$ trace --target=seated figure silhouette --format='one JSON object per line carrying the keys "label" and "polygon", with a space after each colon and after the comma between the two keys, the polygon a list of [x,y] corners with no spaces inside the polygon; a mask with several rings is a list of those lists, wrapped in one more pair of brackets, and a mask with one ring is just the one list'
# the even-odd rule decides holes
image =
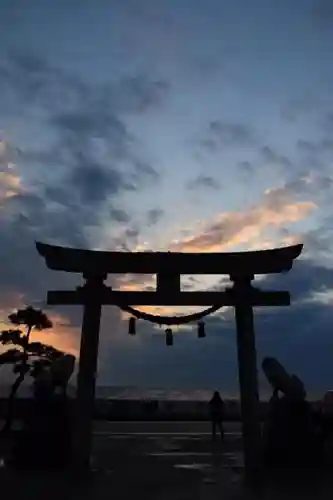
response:
{"label": "seated figure silhouette", "polygon": [[209,402],[209,411],[212,429],[212,438],[214,442],[216,439],[216,432],[218,427],[222,442],[224,439],[224,430],[223,426],[224,408],[224,403],[218,391],[215,391],[212,398]]}

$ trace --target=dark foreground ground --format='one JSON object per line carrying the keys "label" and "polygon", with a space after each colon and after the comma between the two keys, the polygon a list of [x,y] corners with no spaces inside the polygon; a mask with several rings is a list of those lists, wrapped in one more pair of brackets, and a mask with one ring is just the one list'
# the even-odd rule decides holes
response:
{"label": "dark foreground ground", "polygon": [[[92,473],[88,476],[74,479],[73,475],[12,473],[1,467],[1,497],[10,499],[23,498],[58,500],[73,499],[103,499],[126,500],[132,499],[157,500],[201,500],[250,498],[242,487],[243,463],[241,449],[240,425],[236,423],[226,424],[226,442],[212,445],[207,422],[117,422],[107,423],[99,422],[95,424],[92,464]],[[309,481],[309,477],[304,476],[295,484],[283,485],[280,478],[267,486],[262,498],[269,499],[295,499],[299,498],[328,499],[333,498],[333,489],[323,477],[315,483]],[[258,493],[253,498],[260,498]]]}

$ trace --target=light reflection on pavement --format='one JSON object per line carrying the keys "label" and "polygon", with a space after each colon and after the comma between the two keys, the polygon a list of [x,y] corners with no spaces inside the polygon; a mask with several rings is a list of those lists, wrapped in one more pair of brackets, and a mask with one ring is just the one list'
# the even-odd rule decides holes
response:
{"label": "light reflection on pavement", "polygon": [[[174,480],[174,473],[179,478],[178,474],[184,475],[183,481],[189,489],[194,487],[200,490],[199,499],[215,498],[212,491],[218,488],[220,492],[231,488],[238,487],[243,469],[243,463],[239,435],[235,436],[229,432],[224,443],[217,439],[217,443],[212,443],[210,434],[204,425],[196,429],[193,425],[190,434],[184,426],[164,423],[159,427],[155,424],[153,433],[148,431],[147,425],[141,426],[128,425],[129,433],[115,434],[97,431],[94,436],[96,465],[101,461],[105,464],[109,461],[105,455],[117,454],[117,462],[119,467],[120,462],[126,463],[127,470],[126,477],[130,480],[131,470],[140,467],[142,474],[149,474],[154,471],[155,479],[160,473],[161,485]],[[100,461],[97,455],[104,449],[104,458]],[[114,472],[114,476],[118,475],[116,469],[110,463],[110,467]],[[162,479],[167,472],[168,478]],[[123,422],[121,431],[125,431]],[[144,431],[140,432],[143,427]]]}

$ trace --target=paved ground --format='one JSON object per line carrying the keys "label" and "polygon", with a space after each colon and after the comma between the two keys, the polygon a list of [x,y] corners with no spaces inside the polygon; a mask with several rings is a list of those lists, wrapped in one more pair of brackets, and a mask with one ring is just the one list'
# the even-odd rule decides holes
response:
{"label": "paved ground", "polygon": [[96,424],[94,431],[94,461],[100,461],[103,454],[103,465],[107,465],[108,457],[112,461],[112,449],[125,451],[131,448],[131,454],[162,459],[164,463],[170,462],[175,468],[185,464],[198,468],[208,466],[212,460],[223,456],[227,463],[231,463],[235,466],[242,466],[241,437],[236,426],[227,424],[224,444],[217,438],[216,444],[212,443],[209,424],[205,423],[181,422],[131,422],[127,423],[121,422]]}
{"label": "paved ground", "polygon": [[[27,494],[27,490],[35,500],[46,497],[46,489],[48,499],[63,497],[100,500],[112,497],[117,500],[131,500],[135,497],[151,500],[212,500],[223,491],[226,500],[231,497],[225,494],[236,485],[241,473],[241,456],[239,452],[240,438],[234,434],[234,426],[227,426],[227,434],[225,443],[218,442],[213,447],[207,423],[177,422],[96,422],[94,430],[92,465],[93,470],[92,479],[87,482],[85,478],[80,478],[80,483],[48,476],[35,478],[25,475],[21,481],[15,476],[6,476],[7,485],[11,490],[11,498],[20,498],[22,483]],[[238,443],[238,451],[234,450],[236,440]]]}
{"label": "paved ground", "polygon": [[[222,499],[229,500],[243,497],[242,479],[243,475],[243,464],[241,430],[240,423],[225,423],[226,438],[224,443],[218,442],[214,445],[211,440],[209,422],[190,422],[96,422],[94,430],[94,463],[97,469],[103,464],[112,476],[120,480],[113,483],[125,495],[131,496],[129,483],[136,484],[135,490],[148,499],[173,498],[205,500]],[[328,499],[333,497],[332,490],[323,480],[305,482],[306,478],[301,475],[301,480],[286,483],[279,477],[268,486],[263,497],[268,500],[305,498]],[[117,456],[117,461],[112,460],[111,456]],[[127,482],[121,480],[125,475]]]}
{"label": "paved ground", "polygon": [[[133,422],[129,423],[119,422],[95,423],[94,440],[93,465],[99,470],[104,468],[110,476],[115,479],[114,487],[118,489],[117,498],[130,497],[134,483],[139,497],[157,500],[170,498],[174,500],[181,499],[203,500],[217,498],[217,484],[222,482],[222,476],[225,476],[223,489],[225,493],[237,485],[242,469],[241,443],[238,424],[226,425],[226,441],[222,444],[219,440],[214,446],[211,441],[209,424],[205,422]],[[121,479],[125,477],[127,481]]]}
{"label": "paved ground", "polygon": [[[97,422],[94,427],[94,439],[92,463],[93,473],[90,477],[81,477],[78,482],[70,478],[48,475],[24,475],[21,480],[15,475],[3,474],[1,486],[10,488],[11,499],[21,498],[30,496],[36,500],[44,498],[62,500],[75,498],[101,500],[112,498],[116,500],[132,500],[136,497],[146,500],[213,500],[217,499],[232,500],[243,498],[242,479],[242,455],[241,451],[240,426],[234,423],[226,424],[226,443],[211,444],[209,424],[204,422]],[[306,498],[327,499],[333,496],[331,492],[323,491],[323,484],[317,484],[314,492],[308,495],[290,486],[287,490],[279,491],[279,480],[274,488],[269,488],[264,496],[265,500]]]}
{"label": "paved ground", "polygon": [[[149,435],[163,433],[175,435],[181,434],[185,436],[188,435],[197,435],[206,436],[210,435],[210,425],[208,421],[155,421],[149,422],[145,421],[127,422],[116,422],[96,421],[94,427],[94,433],[98,434],[103,433],[111,435],[115,433],[122,434],[145,434]],[[230,435],[236,435],[240,437],[241,433],[241,426],[240,422],[227,422],[224,424],[226,432]]]}

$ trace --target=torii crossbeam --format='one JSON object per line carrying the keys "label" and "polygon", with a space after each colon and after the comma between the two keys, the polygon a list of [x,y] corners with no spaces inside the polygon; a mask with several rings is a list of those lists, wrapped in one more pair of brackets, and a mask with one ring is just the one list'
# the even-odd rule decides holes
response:
{"label": "torii crossbeam", "polygon": [[[82,274],[85,280],[85,285],[74,290],[48,292],[48,305],[83,305],[83,316],[77,394],[78,411],[77,434],[77,457],[82,467],[89,466],[91,446],[91,438],[101,310],[102,305],[132,306],[147,305],[160,305],[207,306],[218,305],[233,306],[235,310],[237,333],[238,361],[245,469],[250,478],[257,474],[260,463],[260,445],[261,439],[255,341],[253,322],[253,306],[265,306],[290,305],[290,294],[286,291],[263,291],[252,286],[251,282],[256,275],[286,272],[292,268],[293,262],[301,253],[303,244],[262,251],[223,253],[126,252],[111,252],[76,249],[44,244],[37,241],[36,246],[39,254],[45,258],[46,264],[50,269]],[[114,290],[104,285],[108,273],[157,274],[156,292]],[[180,278],[182,274],[221,274],[228,275],[233,283],[232,287],[223,291],[197,291],[189,292],[181,291]]]}

